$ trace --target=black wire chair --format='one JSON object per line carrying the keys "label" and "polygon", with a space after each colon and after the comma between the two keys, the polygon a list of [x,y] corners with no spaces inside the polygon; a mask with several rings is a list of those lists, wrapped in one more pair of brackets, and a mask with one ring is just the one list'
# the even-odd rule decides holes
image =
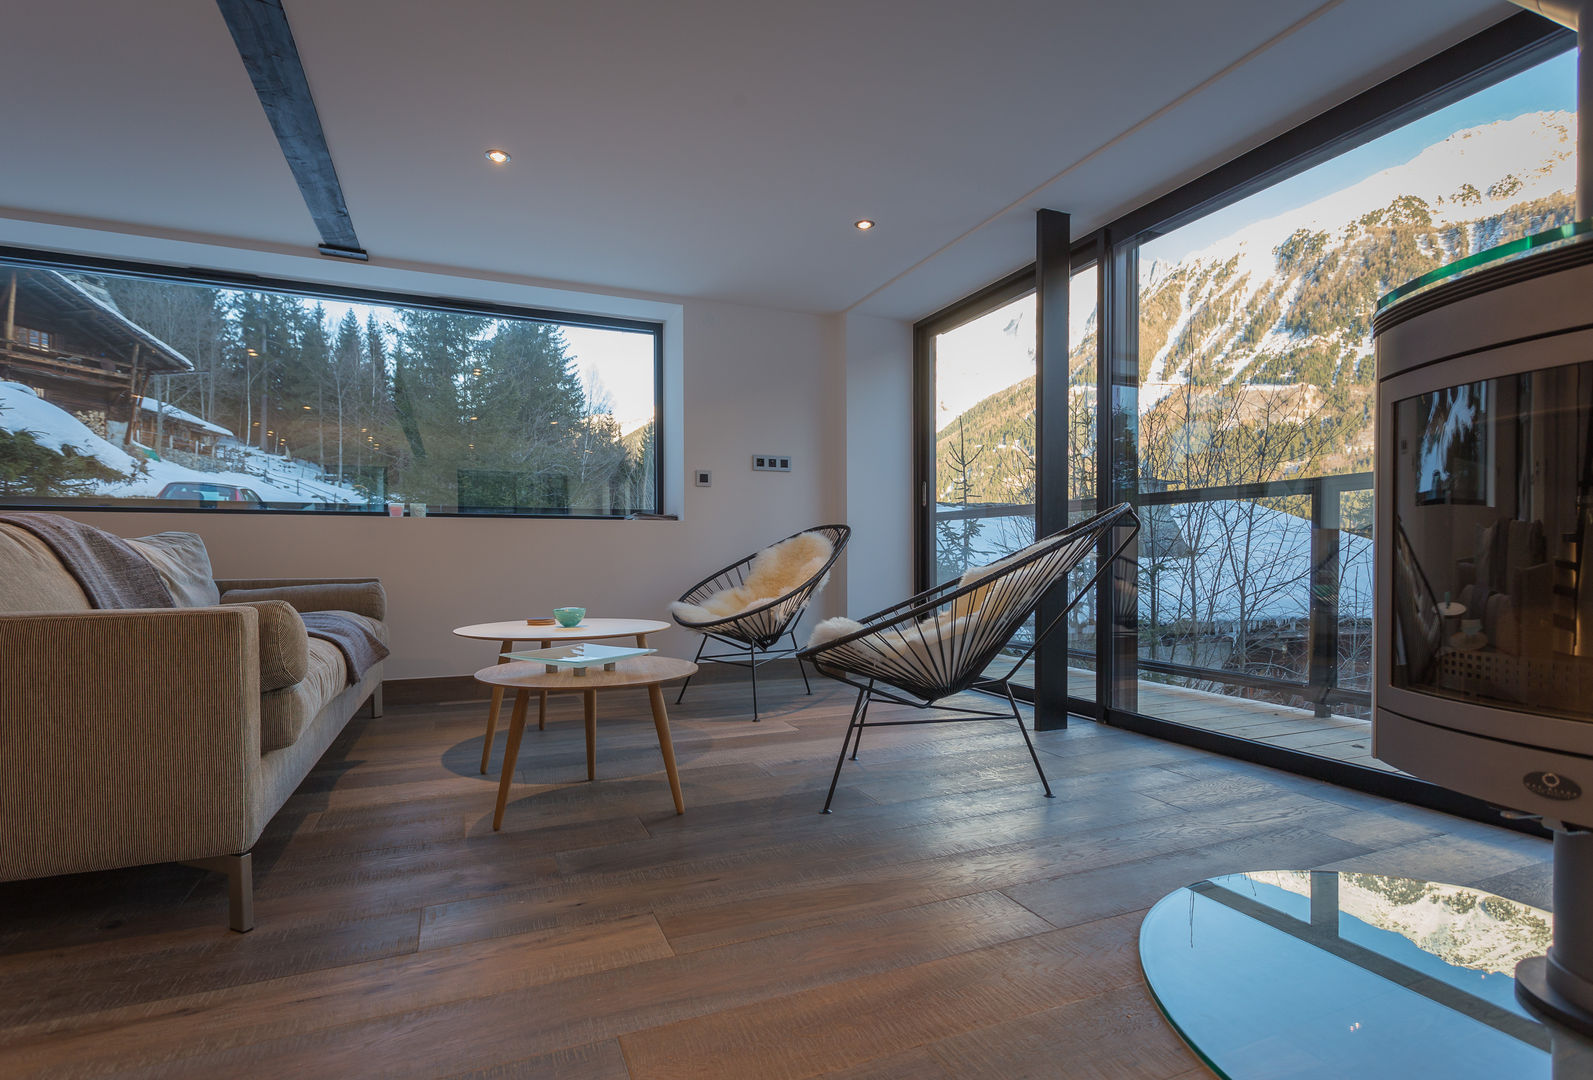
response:
{"label": "black wire chair", "polygon": [[[864,726],[891,726],[994,718],[1016,720],[1048,798],[1053,795],[1008,683],[1044,639],[1136,538],[1141,521],[1126,502],[1042,539],[990,567],[985,574],[939,585],[865,618],[860,629],[801,650],[797,657],[811,661],[818,673],[859,689],[823,810],[828,814],[849,744],[855,761]],[[1050,622],[1037,631],[1027,649],[1004,674],[992,677],[985,672],[1050,589],[1062,583],[1087,555],[1099,549],[1115,529],[1128,529],[1109,556],[1101,558],[1088,584],[1076,590]],[[934,708],[937,701],[971,689],[997,693],[1005,697],[1009,710],[995,711],[957,707],[955,713],[910,720],[865,721],[870,704],[876,699],[920,709]]]}
{"label": "black wire chair", "polygon": [[[825,585],[832,568],[850,539],[849,525],[824,525],[793,534],[787,540],[812,532],[825,536],[832,543],[832,553],[822,567],[798,587],[754,608],[710,622],[691,622],[672,612],[676,624],[703,635],[694,663],[712,662],[751,669],[754,721],[758,721],[757,668],[771,661],[789,658],[799,653],[793,629],[814,595]],[[681,603],[700,605],[718,592],[744,585],[752,563],[761,552],[756,552],[696,584],[679,599]],[[735,651],[704,655],[704,649],[711,639]],[[797,658],[807,692],[812,692],[802,660]],[[782,637],[790,637],[791,649],[774,650]],[[676,699],[679,705],[691,680],[689,676]]]}

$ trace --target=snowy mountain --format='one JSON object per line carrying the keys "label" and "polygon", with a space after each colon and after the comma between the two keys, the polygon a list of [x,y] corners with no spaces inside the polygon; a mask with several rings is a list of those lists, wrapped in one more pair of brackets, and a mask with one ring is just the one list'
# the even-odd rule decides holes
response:
{"label": "snowy mountain", "polygon": [[1576,117],[1567,112],[1538,112],[1456,132],[1407,161],[1292,211],[1254,223],[1172,263],[1155,260],[1155,241],[1142,251],[1140,343],[1141,411],[1179,387],[1219,388],[1234,382],[1250,384],[1311,383],[1328,391],[1328,419],[1335,419],[1370,393],[1371,318],[1378,298],[1398,285],[1454,260],[1573,219]]}
{"label": "snowy mountain", "polygon": [[[1139,299],[1139,353],[1142,473],[1179,487],[1367,470],[1371,466],[1373,380],[1371,321],[1378,299],[1396,286],[1457,259],[1574,219],[1576,115],[1562,112],[1533,112],[1456,132],[1404,162],[1288,212],[1249,224],[1189,254],[1157,258],[1179,240],[1176,232],[1142,248]],[[997,391],[954,416],[937,417],[938,497],[949,501],[996,502],[1020,501],[1033,488],[1033,377]],[[1221,475],[1210,460],[1193,466],[1188,459],[1210,445],[1212,428],[1284,426],[1301,430],[1287,455],[1245,464],[1245,475]],[[1093,379],[1096,345],[1093,314],[1069,360],[1076,386]],[[1092,395],[1075,393],[1069,426],[1080,440],[1092,439]]]}

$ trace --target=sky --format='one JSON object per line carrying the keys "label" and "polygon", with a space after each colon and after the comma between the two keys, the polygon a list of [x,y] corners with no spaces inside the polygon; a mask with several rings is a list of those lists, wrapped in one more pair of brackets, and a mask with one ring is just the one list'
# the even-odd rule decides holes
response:
{"label": "sky", "polygon": [[[1035,299],[1032,293],[936,338],[936,431],[940,430],[964,411],[992,393],[1034,375]],[[1070,284],[1068,346],[1070,351],[1078,345],[1091,327],[1095,316],[1096,278],[1094,272],[1075,273]]]}

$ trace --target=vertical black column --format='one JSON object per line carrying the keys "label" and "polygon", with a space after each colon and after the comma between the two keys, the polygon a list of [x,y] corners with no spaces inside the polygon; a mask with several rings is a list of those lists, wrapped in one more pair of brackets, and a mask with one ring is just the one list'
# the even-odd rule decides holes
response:
{"label": "vertical black column", "polygon": [[[1068,486],[1068,344],[1071,235],[1069,214],[1041,209],[1037,216],[1036,283],[1036,538],[1043,537],[1066,527]],[[1052,730],[1067,727],[1068,669],[1066,627],[1062,624],[1043,641],[1035,655],[1035,729]],[[1045,595],[1036,613],[1036,628],[1051,625],[1063,606],[1066,586],[1064,582]]]}

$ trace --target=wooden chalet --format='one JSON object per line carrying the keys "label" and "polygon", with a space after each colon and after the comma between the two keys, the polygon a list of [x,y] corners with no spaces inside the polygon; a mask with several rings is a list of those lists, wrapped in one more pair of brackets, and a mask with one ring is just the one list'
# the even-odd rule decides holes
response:
{"label": "wooden chalet", "polygon": [[199,416],[153,397],[144,394],[140,400],[138,422],[133,434],[133,441],[162,453],[169,450],[177,450],[208,455],[213,454],[220,439],[233,437],[233,431],[204,420]]}
{"label": "wooden chalet", "polygon": [[184,355],[123,315],[104,289],[90,282],[48,269],[0,266],[0,309],[4,319],[0,335],[0,379],[21,383],[33,389],[43,399],[72,414],[97,433],[129,443],[137,427],[139,406],[150,376],[191,371],[194,365]]}

